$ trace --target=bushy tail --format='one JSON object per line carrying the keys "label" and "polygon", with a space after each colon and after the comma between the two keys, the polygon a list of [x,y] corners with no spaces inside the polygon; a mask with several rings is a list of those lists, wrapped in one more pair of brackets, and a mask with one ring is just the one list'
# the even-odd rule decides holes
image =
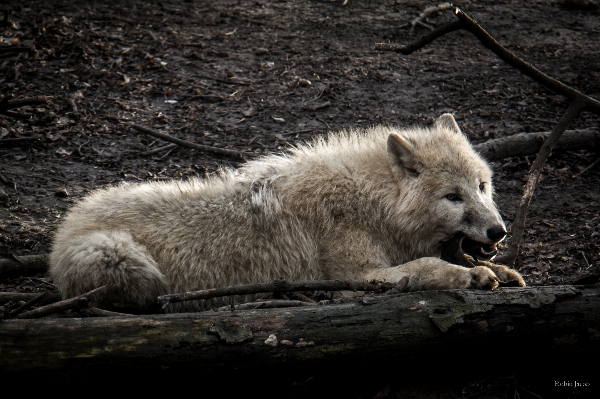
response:
{"label": "bushy tail", "polygon": [[100,304],[107,304],[118,303],[141,308],[155,305],[157,296],[167,293],[168,285],[166,279],[159,269],[156,263],[145,247],[135,242],[129,233],[116,231],[100,231],[77,237],[58,238],[54,245],[50,260],[50,273],[63,298],[67,298],[82,294],[100,286],[107,286],[96,298]]}

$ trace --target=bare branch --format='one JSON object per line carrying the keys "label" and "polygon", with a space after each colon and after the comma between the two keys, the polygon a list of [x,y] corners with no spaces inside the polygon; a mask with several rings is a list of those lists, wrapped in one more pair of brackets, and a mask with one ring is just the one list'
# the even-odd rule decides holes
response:
{"label": "bare branch", "polygon": [[452,3],[444,3],[437,6],[431,6],[426,8],[419,16],[414,19],[408,24],[405,26],[411,26],[409,31],[409,35],[412,35],[414,31],[414,28],[418,25],[422,26],[431,30],[433,30],[433,28],[424,22],[426,18],[430,15],[444,10],[452,7]]}
{"label": "bare branch", "polygon": [[531,168],[527,182],[524,189],[524,193],[520,203],[514,220],[512,226],[512,236],[509,242],[508,251],[497,259],[497,262],[513,265],[518,254],[523,234],[527,211],[544,165],[552,149],[560,137],[569,125],[577,116],[584,105],[584,101],[576,101],[571,103],[565,113],[541,148]]}
{"label": "bare branch", "polygon": [[175,148],[180,147],[176,144],[169,144],[164,146],[153,149],[145,152],[141,152],[139,155],[143,156],[147,156],[157,154],[161,152],[171,150]]}
{"label": "bare branch", "polygon": [[[33,293],[11,292],[0,292],[0,305],[10,302],[29,301],[39,295],[38,293]],[[46,297],[41,300],[41,304],[47,304],[54,303],[60,301],[60,295],[56,293],[53,293]]]}
{"label": "bare branch", "polygon": [[42,96],[19,99],[20,100],[9,100],[14,96],[11,94],[3,97],[0,101],[0,113],[17,119],[30,119],[34,116],[29,113],[23,113],[19,112],[11,111],[11,109],[21,107],[21,106],[32,105],[46,104],[53,97],[47,96]]}
{"label": "bare branch", "polygon": [[9,317],[14,317],[30,308],[34,305],[40,302],[50,294],[50,293],[46,291],[36,296],[18,308],[14,310],[13,310],[9,313]]}
{"label": "bare branch", "polygon": [[248,310],[258,309],[277,308],[295,307],[306,306],[314,306],[316,303],[311,303],[298,300],[272,300],[270,301],[251,302],[242,304],[237,304],[233,306],[223,306],[216,309],[216,311]]}
{"label": "bare branch", "polygon": [[195,300],[203,300],[218,297],[238,295],[249,295],[261,293],[291,292],[298,291],[313,291],[317,290],[334,291],[346,290],[357,291],[387,291],[395,288],[400,292],[404,290],[408,281],[403,279],[397,284],[393,283],[350,281],[329,280],[319,281],[299,281],[289,282],[285,280],[276,280],[271,283],[262,283],[232,286],[223,288],[216,288],[198,291],[176,294],[165,295],[158,297],[158,301],[164,309],[171,303]]}
{"label": "bare branch", "polygon": [[27,319],[38,318],[70,309],[86,306],[93,295],[105,288],[106,287],[102,286],[86,293],[69,299],[41,307],[19,315],[15,318],[22,319]]}
{"label": "bare branch", "polygon": [[202,145],[193,143],[173,137],[163,133],[157,131],[153,129],[135,124],[129,125],[134,129],[139,131],[162,139],[176,144],[180,146],[199,150],[218,154],[243,158],[249,156],[247,157],[254,155],[249,153],[233,150],[224,149],[216,147]]}
{"label": "bare branch", "polygon": [[123,317],[132,316],[134,315],[124,313],[114,312],[94,307],[89,307],[84,311],[88,312],[94,316],[99,317]]}
{"label": "bare branch", "polygon": [[463,29],[463,24],[459,21],[454,21],[454,22],[438,27],[429,34],[408,45],[401,45],[390,43],[378,43],[375,45],[375,49],[381,51],[390,51],[399,52],[405,55],[408,55],[432,42],[439,37],[457,30]]}

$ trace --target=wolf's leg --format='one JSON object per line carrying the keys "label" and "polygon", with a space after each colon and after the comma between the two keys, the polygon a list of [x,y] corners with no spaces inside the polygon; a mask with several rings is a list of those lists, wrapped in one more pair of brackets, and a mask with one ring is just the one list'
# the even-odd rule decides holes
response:
{"label": "wolf's leg", "polygon": [[104,231],[91,233],[80,237],[57,238],[51,255],[50,268],[50,273],[59,289],[63,298],[73,297],[102,286],[107,288],[97,295],[98,302],[110,304],[115,302],[140,307],[145,307],[156,304],[156,297],[167,292],[167,282],[154,260],[145,247],[135,242],[129,233],[116,231]]}
{"label": "wolf's leg", "polygon": [[473,288],[478,289],[495,289],[498,285],[498,279],[492,270],[483,266],[479,266],[472,268],[467,268],[451,264],[435,257],[424,257],[396,267],[382,268],[373,269],[362,276],[367,280],[376,280],[393,282],[397,282],[404,277],[408,277],[409,281],[407,287],[408,291],[430,290],[461,289]]}

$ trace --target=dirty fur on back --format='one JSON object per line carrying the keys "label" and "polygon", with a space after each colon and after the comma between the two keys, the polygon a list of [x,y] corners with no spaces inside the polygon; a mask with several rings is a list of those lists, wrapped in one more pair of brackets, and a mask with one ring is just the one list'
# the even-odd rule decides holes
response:
{"label": "dirty fur on back", "polygon": [[[289,280],[326,279],[399,281],[404,275],[409,277],[409,290],[460,288],[494,289],[499,279],[520,278],[516,272],[499,265],[481,266],[469,269],[447,263],[439,259],[442,243],[460,232],[478,242],[494,245],[499,235],[490,238],[490,231],[504,230],[504,225],[493,202],[490,167],[475,152],[450,115],[443,115],[432,127],[405,129],[381,126],[365,130],[343,131],[298,147],[285,154],[268,156],[248,162],[237,170],[225,170],[211,178],[117,186],[94,191],[69,212],[56,233],[51,259],[50,273],[64,298],[75,296],[100,286],[108,287],[98,299],[101,304],[119,303],[142,308],[154,305],[158,295],[257,282],[268,282],[281,277]],[[174,310],[202,309],[217,303],[188,302]]]}

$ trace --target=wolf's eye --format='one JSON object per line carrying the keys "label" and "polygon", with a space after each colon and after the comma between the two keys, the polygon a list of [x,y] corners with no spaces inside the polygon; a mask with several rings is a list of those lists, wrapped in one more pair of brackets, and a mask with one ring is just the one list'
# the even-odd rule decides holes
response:
{"label": "wolf's eye", "polygon": [[485,191],[485,187],[486,183],[485,182],[481,182],[479,186],[480,191],[483,191],[481,192]]}
{"label": "wolf's eye", "polygon": [[453,193],[446,195],[445,198],[453,202],[457,202],[461,201],[461,198],[456,194]]}

